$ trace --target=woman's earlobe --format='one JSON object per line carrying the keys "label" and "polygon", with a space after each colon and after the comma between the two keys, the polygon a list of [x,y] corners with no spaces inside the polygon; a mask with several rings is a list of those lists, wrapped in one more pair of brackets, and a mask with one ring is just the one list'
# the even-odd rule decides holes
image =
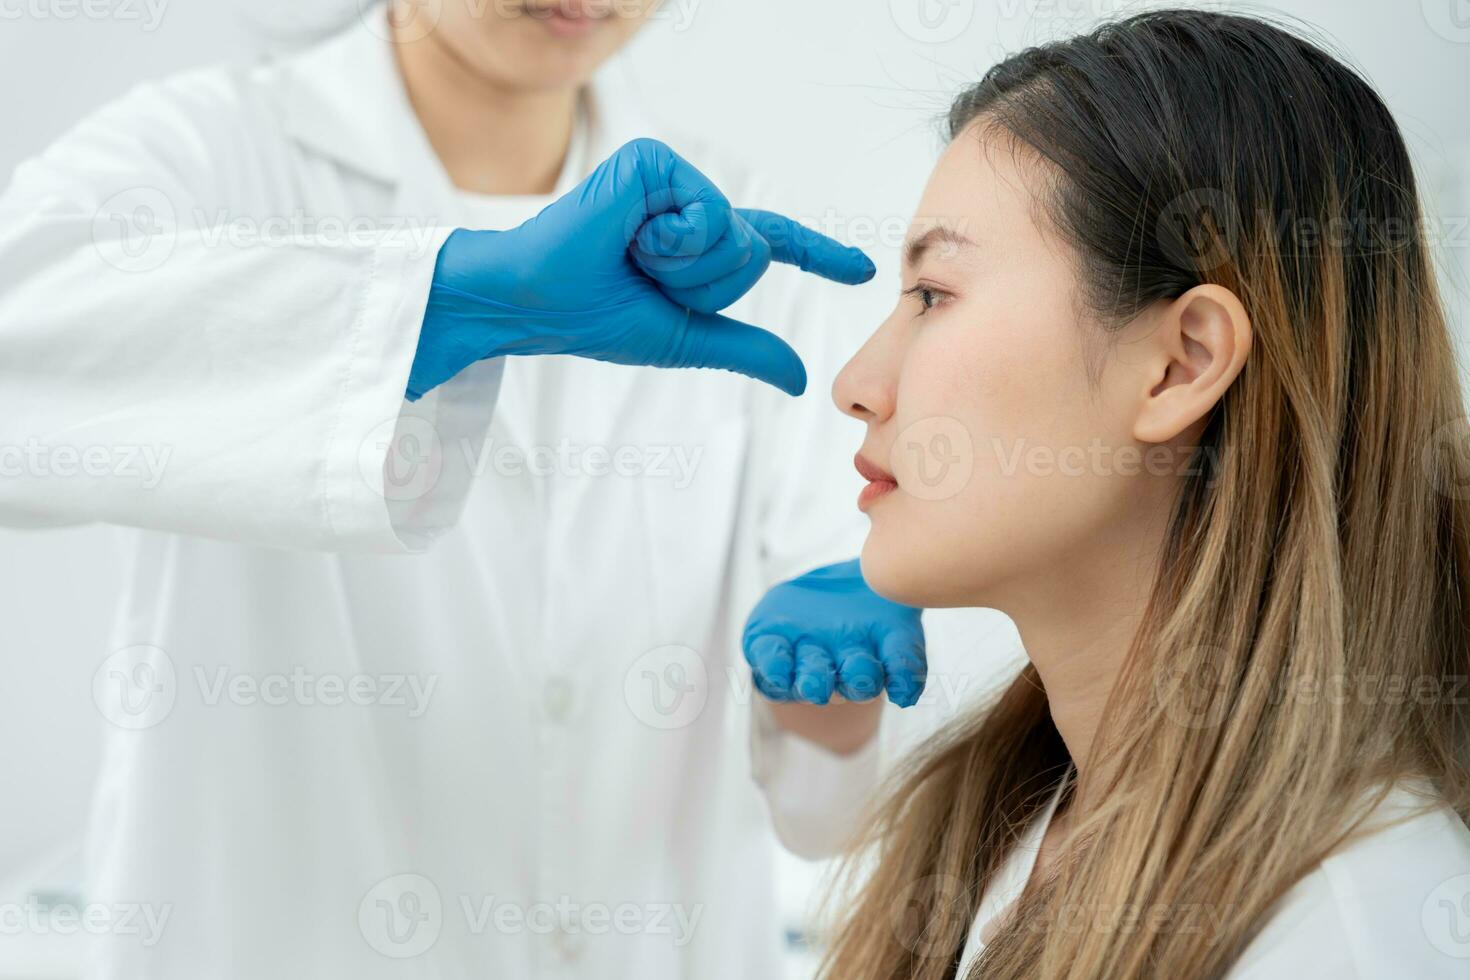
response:
{"label": "woman's earlobe", "polygon": [[1209,415],[1242,371],[1251,347],[1252,331],[1248,313],[1234,293],[1220,285],[1206,284],[1193,288],[1169,304],[1159,320],[1153,337],[1159,352],[1150,386],[1135,422],[1133,436],[1142,443],[1158,444],[1172,440]]}

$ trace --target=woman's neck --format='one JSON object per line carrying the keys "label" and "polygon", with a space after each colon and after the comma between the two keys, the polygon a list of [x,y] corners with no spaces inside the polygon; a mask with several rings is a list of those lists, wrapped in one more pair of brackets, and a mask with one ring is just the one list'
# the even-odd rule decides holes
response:
{"label": "woman's neck", "polygon": [[465,191],[493,195],[547,194],[554,190],[568,153],[577,111],[578,89],[572,88],[533,92],[513,91],[494,84],[456,54],[436,33],[418,43],[395,45],[396,59],[412,106],[432,146],[455,187]]}
{"label": "woman's neck", "polygon": [[1140,617],[1133,615],[1133,610],[1115,610],[1113,614],[1041,624],[1021,628],[1024,646],[1044,685],[1053,721],[1081,777],[1087,774],[1089,760],[1107,702],[1135,634]]}
{"label": "woman's neck", "polygon": [[[1117,526],[1105,541],[1097,541],[1090,555],[1073,555],[1064,567],[1047,576],[1044,588],[1028,589],[1027,599],[1011,612],[1027,654],[1045,686],[1052,719],[1079,773],[1079,791],[1084,792],[1091,772],[1089,764],[1106,704],[1143,620],[1159,565],[1158,547],[1163,541],[1163,526],[1133,527],[1124,534]],[[1088,800],[1074,799],[1073,811],[1088,809]]]}

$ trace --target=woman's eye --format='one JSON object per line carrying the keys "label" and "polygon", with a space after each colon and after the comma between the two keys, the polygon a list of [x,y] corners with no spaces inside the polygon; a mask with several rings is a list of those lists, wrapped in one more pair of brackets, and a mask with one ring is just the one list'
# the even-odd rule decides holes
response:
{"label": "woman's eye", "polygon": [[905,291],[906,294],[917,297],[922,308],[920,315],[938,305],[945,294],[929,286],[920,284]]}

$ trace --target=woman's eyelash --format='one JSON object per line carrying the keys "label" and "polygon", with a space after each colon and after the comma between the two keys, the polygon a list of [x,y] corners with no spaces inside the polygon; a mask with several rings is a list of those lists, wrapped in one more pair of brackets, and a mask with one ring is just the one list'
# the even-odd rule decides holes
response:
{"label": "woman's eyelash", "polygon": [[924,313],[938,305],[938,297],[944,297],[950,295],[928,284],[921,283],[903,291],[903,295],[919,297]]}

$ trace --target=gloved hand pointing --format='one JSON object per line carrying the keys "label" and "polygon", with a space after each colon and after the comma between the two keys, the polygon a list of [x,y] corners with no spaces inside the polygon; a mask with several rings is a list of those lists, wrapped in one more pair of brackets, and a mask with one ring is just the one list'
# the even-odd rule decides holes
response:
{"label": "gloved hand pointing", "polygon": [[771,212],[735,209],[708,179],[661,142],[642,138],[624,145],[577,187],[515,230],[453,232],[440,251],[407,394],[415,400],[478,360],[503,355],[570,354],[621,364],[669,368],[706,367],[736,371],[798,395],[805,389],[805,370],[798,355],[774,333],[717,314],[745,294],[776,260],[839,282],[857,285],[871,278],[875,269],[865,254]]}
{"label": "gloved hand pointing", "polygon": [[868,701],[886,690],[891,701],[903,708],[916,704],[925,686],[927,670],[925,641],[920,611],[879,597],[865,585],[857,559],[818,569],[772,588],[751,613],[743,634],[743,648],[758,690],[772,701],[826,704],[834,692],[851,701]]}

